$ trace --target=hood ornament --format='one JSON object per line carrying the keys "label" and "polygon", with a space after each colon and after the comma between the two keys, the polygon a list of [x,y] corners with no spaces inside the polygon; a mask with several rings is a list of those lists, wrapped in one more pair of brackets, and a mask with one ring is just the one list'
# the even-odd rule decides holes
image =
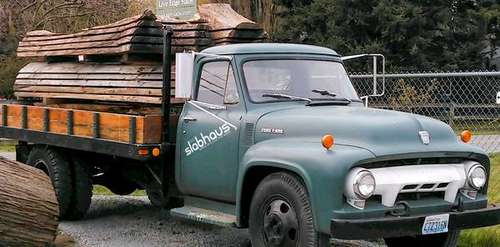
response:
{"label": "hood ornament", "polygon": [[424,145],[426,145],[430,144],[430,136],[429,132],[425,131],[420,131],[418,132],[421,140]]}

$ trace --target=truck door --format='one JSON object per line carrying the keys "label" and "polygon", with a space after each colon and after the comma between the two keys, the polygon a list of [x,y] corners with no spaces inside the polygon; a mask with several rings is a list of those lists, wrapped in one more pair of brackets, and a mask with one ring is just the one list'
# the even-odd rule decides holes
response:
{"label": "truck door", "polygon": [[185,194],[232,202],[235,200],[235,192],[238,167],[238,147],[240,124],[244,108],[240,100],[238,88],[230,61],[219,61],[204,62],[197,74],[197,89],[192,100],[187,102],[180,117],[181,129],[181,138],[177,141],[180,146],[180,166],[178,166],[177,181],[180,188]]}

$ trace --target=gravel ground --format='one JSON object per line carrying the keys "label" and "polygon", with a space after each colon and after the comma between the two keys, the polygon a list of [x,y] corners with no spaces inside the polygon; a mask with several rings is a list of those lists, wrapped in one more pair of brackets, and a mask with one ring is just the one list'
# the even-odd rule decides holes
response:
{"label": "gravel ground", "polygon": [[[214,246],[221,247],[250,247],[249,235],[246,229],[224,228],[173,218],[166,212],[151,206],[146,197],[119,196],[94,196],[90,209],[86,217],[82,220],[74,222],[61,222],[59,227],[60,233],[56,242],[56,247],[129,247],[144,246],[153,247],[157,246],[168,247],[210,247]],[[338,247],[342,246],[355,247],[382,247],[381,241],[372,242],[358,241],[343,241],[333,240],[332,246]],[[15,153],[7,152],[0,152],[0,156],[15,160]]]}
{"label": "gravel ground", "polygon": [[[85,219],[75,222],[61,222],[60,227],[61,232],[72,237],[79,247],[96,247],[100,246],[113,247],[143,246],[188,247],[196,246],[245,247],[250,246],[249,237],[247,231],[243,229],[220,228],[220,227],[190,222],[170,217],[167,213],[152,207],[145,197],[96,196],[95,196],[94,195],[90,211]],[[332,246],[375,247],[384,246],[377,242],[352,241],[346,242],[334,241]]]}

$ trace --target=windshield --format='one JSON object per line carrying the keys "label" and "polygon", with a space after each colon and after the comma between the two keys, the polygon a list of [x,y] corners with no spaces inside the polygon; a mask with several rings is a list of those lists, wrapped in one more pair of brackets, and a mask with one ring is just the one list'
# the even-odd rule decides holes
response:
{"label": "windshield", "polygon": [[[341,63],[332,61],[308,60],[256,60],[247,62],[243,65],[243,69],[249,94],[253,102],[262,102],[288,100],[292,100],[295,98],[285,97],[280,97],[284,95],[305,98],[313,100],[331,100],[340,99],[359,100],[358,96],[351,83],[346,71]],[[317,93],[319,91],[328,93]]]}

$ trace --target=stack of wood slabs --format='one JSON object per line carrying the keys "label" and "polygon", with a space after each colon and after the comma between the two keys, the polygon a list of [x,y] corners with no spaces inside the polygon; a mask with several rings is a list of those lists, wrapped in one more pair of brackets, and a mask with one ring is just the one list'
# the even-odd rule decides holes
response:
{"label": "stack of wood slabs", "polygon": [[178,42],[183,44],[184,46],[174,50],[174,51],[178,52],[189,51],[200,51],[213,45],[213,43],[210,32],[210,28],[209,23],[198,17],[194,19],[185,21],[180,21],[172,18],[160,17],[159,16],[158,21],[163,25],[167,25],[173,28],[173,43]]}
{"label": "stack of wood slabs", "polygon": [[110,113],[98,113],[94,111],[87,111],[34,106],[28,106],[9,104],[0,105],[2,109],[0,116],[5,127],[51,133],[56,134],[69,135],[92,138],[97,138],[112,141],[135,144],[149,144],[160,143],[161,139],[161,117],[157,115],[138,116]]}
{"label": "stack of wood slabs", "polygon": [[[259,42],[267,38],[266,32],[257,24],[236,13],[228,4],[206,4],[200,6],[197,17],[187,21],[181,21],[171,18],[158,18],[150,11],[145,11],[143,15],[132,17],[107,25],[89,28],[74,34],[59,34],[46,31],[36,31],[28,33],[18,47],[18,57],[44,57],[53,63],[36,63],[30,64],[20,71],[14,86],[15,95],[19,98],[34,101],[42,99],[43,104],[72,104],[76,103],[109,105],[113,103],[136,105],[150,104],[148,107],[158,107],[161,102],[162,75],[161,70],[161,55],[163,51],[163,25],[170,25],[174,30],[172,44],[173,52],[200,51],[210,46],[237,43]],[[185,100],[172,98],[171,102],[181,104]],[[171,85],[175,85],[174,80],[175,76],[173,73]],[[171,71],[176,71],[173,65]]]}
{"label": "stack of wood slabs", "polygon": [[108,25],[93,27],[74,34],[63,34],[53,33],[46,31],[35,31],[27,33],[26,37],[19,43],[17,54],[20,57],[39,57],[62,56],[95,55],[111,54],[156,53],[159,51],[157,46],[161,46],[162,40],[161,25],[156,20],[156,18],[151,11],[146,11],[143,15],[127,18],[117,22]]}
{"label": "stack of wood slabs", "polygon": [[[120,102],[125,102],[149,104],[161,104],[162,74],[161,65],[120,65],[64,63],[31,63],[22,69],[19,73],[15,82],[14,87],[15,95],[19,98],[40,98],[63,99],[75,99]],[[183,103],[180,99],[171,98],[171,103]],[[171,82],[172,88],[171,94],[174,95],[174,91],[173,87],[175,83]],[[176,71],[174,66],[171,71]],[[171,78],[175,78],[174,73]]]}
{"label": "stack of wood slabs", "polygon": [[240,15],[235,11],[231,7],[229,4],[204,4],[199,7],[199,14],[202,19],[208,22],[211,29],[210,33],[211,33],[212,40],[215,45],[242,43],[265,42],[268,38],[267,33],[256,23]]}
{"label": "stack of wood slabs", "polygon": [[[132,17],[104,26],[93,27],[74,34],[63,34],[53,33],[44,30],[29,32],[19,44],[17,55],[20,57],[47,57],[68,56],[91,55],[119,55],[123,54],[132,55],[143,54],[145,60],[148,60],[147,54],[162,54],[163,50],[163,37],[162,24],[151,11],[147,11],[142,15]],[[198,51],[207,47],[212,46],[208,25],[204,23],[176,23],[175,25],[168,22],[164,24],[171,24],[174,28],[174,32],[172,42],[172,52],[194,51]]]}

